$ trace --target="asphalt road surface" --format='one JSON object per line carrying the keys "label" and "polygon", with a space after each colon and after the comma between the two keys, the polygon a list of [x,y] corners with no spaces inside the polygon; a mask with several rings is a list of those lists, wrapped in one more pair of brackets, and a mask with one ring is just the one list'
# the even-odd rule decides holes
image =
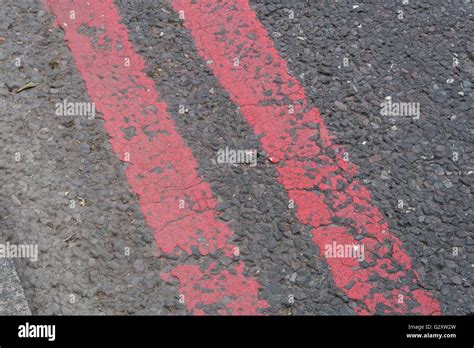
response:
{"label": "asphalt road surface", "polygon": [[2,267],[0,314],[147,314],[394,315],[474,315],[473,273],[474,269],[474,194],[473,35],[473,4],[469,1],[395,1],[145,0],[55,1],[0,0],[0,171],[0,254]]}

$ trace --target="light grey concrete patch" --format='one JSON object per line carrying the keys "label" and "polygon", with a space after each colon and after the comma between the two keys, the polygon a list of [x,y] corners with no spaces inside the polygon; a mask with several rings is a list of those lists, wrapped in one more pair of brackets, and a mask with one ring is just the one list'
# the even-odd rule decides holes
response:
{"label": "light grey concrete patch", "polygon": [[0,315],[30,315],[31,313],[24,294],[22,286],[17,274],[13,260],[6,258],[0,258]]}

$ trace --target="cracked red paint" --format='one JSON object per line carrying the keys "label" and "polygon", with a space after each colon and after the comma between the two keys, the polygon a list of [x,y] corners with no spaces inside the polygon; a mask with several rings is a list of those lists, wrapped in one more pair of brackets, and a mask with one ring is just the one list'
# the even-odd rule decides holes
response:
{"label": "cracked red paint", "polygon": [[254,294],[258,291],[258,284],[245,277],[243,273],[244,265],[242,262],[234,269],[230,271],[225,270],[217,274],[212,274],[212,270],[216,268],[215,262],[208,267],[209,275],[204,275],[200,270],[198,265],[184,265],[176,267],[168,276],[173,276],[179,279],[182,285],[181,289],[185,295],[185,300],[192,308],[196,308],[194,312],[197,316],[205,313],[200,307],[202,305],[210,305],[221,302],[225,303],[225,308],[218,310],[217,314],[224,315],[241,315],[249,313],[246,306],[250,306],[256,308],[264,308],[268,306],[263,300],[257,300]]}
{"label": "cracked red paint", "polygon": [[[112,0],[93,1],[47,0],[46,5],[56,17],[56,22],[64,31],[66,41],[72,53],[76,65],[84,80],[88,93],[103,117],[113,151],[120,159],[130,163],[125,173],[131,188],[138,196],[141,209],[147,223],[154,230],[156,243],[161,252],[168,254],[192,253],[191,247],[197,247],[203,256],[219,252],[231,257],[235,247],[228,242],[233,233],[226,224],[217,220],[214,209],[216,205],[209,186],[198,177],[196,170],[197,164],[190,149],[176,131],[174,122],[166,111],[167,106],[160,98],[152,80],[144,73],[145,63],[130,44],[126,27],[120,24],[120,17]],[[258,300],[258,283],[254,277],[245,277],[242,273],[243,262],[236,266],[221,270],[211,266],[204,270],[195,265],[180,265],[170,273],[180,281],[181,290],[187,300],[185,305],[192,313],[203,314],[201,305],[222,304],[222,313],[245,314],[258,314],[258,309],[268,307],[265,301]],[[127,137],[123,129],[134,129],[134,136]],[[226,301],[226,293],[233,297],[230,301]]]}
{"label": "cracked red paint", "polygon": [[[296,214],[300,221],[313,226],[313,240],[323,252],[326,245],[336,241],[343,244],[362,244],[355,239],[355,235],[364,235],[365,257],[368,266],[364,268],[353,258],[327,258],[335,284],[351,299],[358,302],[356,310],[359,314],[374,314],[379,304],[385,313],[440,314],[440,306],[431,293],[423,289],[410,290],[408,285],[400,285],[402,278],[411,285],[416,285],[418,276],[411,268],[410,258],[403,250],[401,241],[388,231],[388,226],[379,210],[371,204],[371,194],[354,177],[356,170],[354,165],[344,159],[344,149],[333,144],[333,137],[329,134],[317,109],[309,105],[304,89],[289,73],[286,62],[280,57],[265,29],[246,0],[209,0],[194,2],[187,0],[171,0],[175,11],[180,13],[186,27],[190,30],[199,53],[209,65],[223,87],[228,91],[233,102],[239,106],[242,114],[254,128],[255,133],[261,136],[260,141],[271,162],[275,164],[280,175],[278,180],[287,189],[289,196],[296,203]],[[392,291],[384,290],[384,282],[390,283]]]}

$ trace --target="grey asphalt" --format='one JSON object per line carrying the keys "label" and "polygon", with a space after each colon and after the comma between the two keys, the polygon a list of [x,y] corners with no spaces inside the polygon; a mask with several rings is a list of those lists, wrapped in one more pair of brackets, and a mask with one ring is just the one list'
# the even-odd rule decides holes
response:
{"label": "grey asphalt", "polygon": [[[472,3],[431,1],[387,2],[250,1],[294,75],[300,80],[330,129],[351,155],[350,160],[360,168],[359,177],[372,192],[374,203],[388,220],[393,233],[401,239],[420,277],[420,286],[432,292],[442,305],[443,314],[474,314],[473,270],[474,260],[473,178],[474,120],[472,111],[473,51]],[[163,282],[158,274],[184,261],[156,255],[152,232],[146,224],[123,173],[124,165],[112,153],[100,114],[96,118],[56,116],[54,104],[68,98],[86,103],[90,101],[60,30],[53,26],[53,19],[38,2],[5,0],[0,8],[0,147],[1,188],[0,193],[0,242],[38,244],[40,260],[16,259],[15,263],[0,259],[7,270],[0,278],[1,295],[0,312],[44,314],[187,314],[179,301],[176,281]],[[335,287],[323,257],[311,241],[309,227],[301,224],[285,206],[289,198],[275,179],[277,172],[267,161],[251,129],[195,51],[193,40],[165,0],[116,2],[124,23],[129,29],[130,40],[147,63],[147,74],[154,80],[180,133],[199,163],[199,174],[210,184],[221,211],[235,233],[248,274],[256,277],[262,286],[260,294],[271,305],[266,314],[297,314],[348,315],[355,305]],[[226,148],[259,150],[257,167],[213,165],[217,150]],[[388,95],[395,101],[420,103],[420,119],[380,116],[380,105]],[[37,86],[16,94],[15,90],[31,81]],[[178,112],[179,105],[185,105],[190,111],[184,116]],[[297,300],[290,307],[287,295],[294,294]],[[205,312],[214,314],[219,308],[209,307]],[[397,18],[398,10],[404,10],[404,19]],[[198,254],[189,258],[199,264]],[[296,15],[289,20],[289,8]]]}

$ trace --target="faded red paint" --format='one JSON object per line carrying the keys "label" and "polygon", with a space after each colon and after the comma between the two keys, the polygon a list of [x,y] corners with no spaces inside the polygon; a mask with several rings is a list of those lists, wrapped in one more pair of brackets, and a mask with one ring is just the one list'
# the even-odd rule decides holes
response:
{"label": "faded red paint", "polygon": [[[212,195],[209,185],[200,178],[196,172],[197,164],[190,149],[176,131],[174,122],[167,112],[167,104],[161,100],[152,80],[144,74],[145,62],[135,51],[129,41],[126,27],[122,25],[116,7],[111,0],[94,1],[48,0],[46,5],[56,17],[56,22],[64,31],[66,41],[71,51],[77,67],[83,78],[88,92],[98,111],[102,113],[113,151],[122,160],[130,163],[125,173],[131,188],[138,196],[140,206],[146,221],[154,232],[157,246],[164,254],[192,254],[191,247],[196,247],[203,256],[220,252],[230,257],[236,247],[228,242],[233,233],[226,224],[216,219],[216,201]],[[200,304],[214,304],[223,303],[224,312],[236,314],[258,314],[258,310],[269,305],[257,299],[259,286],[255,278],[247,278],[242,274],[243,262],[238,266],[216,271],[214,265],[202,270],[196,265],[181,265],[170,273],[177,277],[189,311],[196,314],[204,314]],[[123,129],[134,127],[135,136],[127,139]],[[227,299],[226,293],[233,298]]]}
{"label": "faded red paint", "polygon": [[[388,231],[388,226],[379,210],[371,204],[371,194],[355,179],[356,167],[344,158],[344,149],[333,144],[333,139],[327,130],[318,110],[309,104],[305,91],[298,81],[289,74],[287,64],[279,55],[265,29],[246,0],[207,0],[194,2],[189,0],[172,0],[173,8],[183,17],[185,26],[190,30],[200,55],[206,60],[223,87],[228,91],[233,102],[239,106],[242,114],[252,126],[271,162],[275,164],[280,175],[278,179],[296,205],[296,214],[300,221],[313,227],[313,239],[323,253],[327,245],[335,241],[339,244],[362,244],[355,239],[355,235],[366,235],[363,240],[368,266],[364,268],[353,258],[327,258],[335,284],[351,299],[358,302],[356,310],[358,314],[374,314],[378,305],[385,305],[384,313],[440,314],[440,306],[429,291],[421,289],[410,291],[408,286],[404,285],[391,291],[385,291],[383,281],[394,285],[404,278],[412,285],[417,283],[417,275],[411,268],[410,258],[403,250],[401,241]],[[412,301],[416,305],[412,308],[406,304]],[[350,219],[342,222],[334,218]]]}
{"label": "faded red paint", "polygon": [[208,274],[203,274],[197,265],[183,265],[177,267],[169,274],[179,279],[183,293],[187,294],[185,299],[189,306],[196,309],[194,314],[205,314],[200,305],[211,305],[215,303],[222,302],[226,304],[224,309],[219,310],[217,314],[224,315],[241,315],[250,313],[246,306],[258,308],[264,308],[268,305],[263,301],[256,300],[255,295],[258,291],[258,286],[257,282],[248,279],[243,275],[244,264],[240,263],[232,272],[225,270],[216,274],[212,274],[212,270],[216,268],[215,262],[208,267]]}

